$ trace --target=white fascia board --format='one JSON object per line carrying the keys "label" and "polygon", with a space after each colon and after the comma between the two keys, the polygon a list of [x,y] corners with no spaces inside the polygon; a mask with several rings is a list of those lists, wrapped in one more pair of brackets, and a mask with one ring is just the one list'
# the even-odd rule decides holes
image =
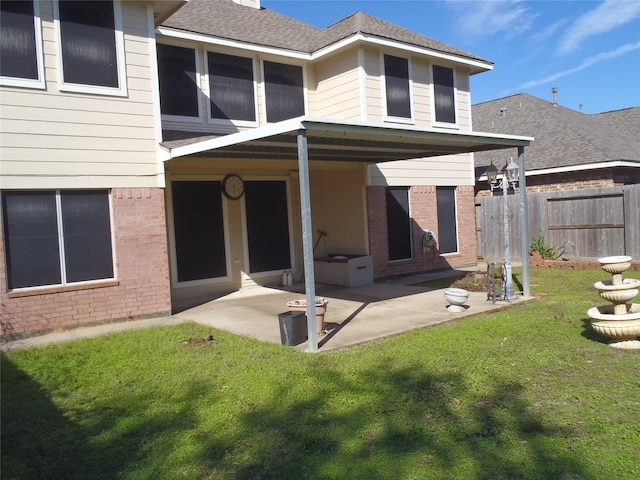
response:
{"label": "white fascia board", "polygon": [[216,138],[180,147],[170,149],[171,154],[171,158],[175,158],[219,148],[268,137],[293,131],[303,128],[302,121],[306,117],[299,117],[249,130],[226,135]]}
{"label": "white fascia board", "polygon": [[493,70],[493,64],[489,62],[484,62],[477,60],[470,59],[453,54],[441,52],[423,47],[409,45],[399,42],[359,33],[314,52],[311,56],[311,60],[317,60],[324,56],[351,45],[359,42],[368,43],[374,45],[397,49],[413,53],[437,58],[487,71]]}
{"label": "white fascia board", "polygon": [[163,27],[157,27],[156,33],[163,36],[214,45],[222,46],[278,56],[285,56],[300,60],[311,61],[319,60],[330,54],[358,43],[363,43],[397,49],[416,54],[437,58],[459,64],[465,65],[483,71],[493,70],[493,64],[489,62],[483,62],[422,47],[408,45],[404,43],[379,38],[359,33],[316,51],[311,54],[297,51],[259,45],[238,41],[220,38]]}
{"label": "white fascia board", "polygon": [[[561,167],[556,167],[543,169],[529,170],[525,171],[526,176],[534,176],[551,174],[566,173],[581,171],[593,170],[606,168],[621,167],[640,168],[640,162],[634,161],[617,160],[615,161],[594,163],[590,164],[577,165]],[[480,181],[487,181],[486,175],[482,175],[477,179]]]}
{"label": "white fascia board", "polygon": [[489,140],[499,142],[505,145],[523,146],[527,146],[535,139],[532,137],[481,132],[452,130],[445,130],[437,128],[427,128],[413,125],[397,124],[351,120],[339,120],[316,117],[303,117],[298,119],[304,128],[308,128],[312,130],[315,125],[318,129],[329,130],[333,129],[345,132],[350,131],[355,133],[362,130],[362,128],[386,130],[391,131],[393,134],[401,136],[432,136],[440,137],[444,135],[452,137],[457,137],[461,139],[478,140]]}
{"label": "white fascia board", "polygon": [[418,127],[411,125],[376,123],[377,122],[340,120],[303,116],[249,130],[231,134],[180,147],[171,149],[171,158],[175,158],[250,141],[304,129],[315,130],[332,130],[340,132],[362,133],[363,129],[371,130],[375,129],[387,131],[394,136],[403,137],[428,138],[455,137],[461,141],[473,141],[486,140],[506,146],[527,146],[533,141],[533,137],[529,137],[510,135],[498,135],[490,133],[466,131],[455,131]]}
{"label": "white fascia board", "polygon": [[212,45],[222,46],[266,54],[281,56],[285,56],[301,60],[311,60],[311,55],[301,52],[264,46],[243,42],[214,37],[208,35],[186,32],[165,27],[160,27],[156,29],[157,35],[161,35],[167,37],[180,39]]}

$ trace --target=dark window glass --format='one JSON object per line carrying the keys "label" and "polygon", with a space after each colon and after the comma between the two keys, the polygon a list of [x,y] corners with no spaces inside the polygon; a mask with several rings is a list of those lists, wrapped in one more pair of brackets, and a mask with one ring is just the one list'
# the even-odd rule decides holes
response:
{"label": "dark window glass", "polygon": [[167,115],[171,115],[195,117],[199,117],[198,106],[198,94],[195,50],[188,48],[158,44],[157,49],[159,76],[161,113]]}
{"label": "dark window glass", "polygon": [[457,236],[456,215],[455,192],[455,187],[437,187],[437,204],[438,226],[438,249],[441,254],[457,252]]}
{"label": "dark window glass", "polygon": [[67,282],[74,282],[113,278],[113,270],[109,198],[103,191],[62,191],[61,196],[62,221],[64,236],[64,251]]}
{"label": "dark window glass", "polygon": [[385,81],[386,93],[387,115],[396,117],[411,118],[411,112],[409,82],[409,73],[408,60],[403,58],[388,55],[384,55]]}
{"label": "dark window glass", "polygon": [[63,71],[63,79],[65,83],[110,87],[118,88],[119,84],[116,46],[114,9],[112,1],[73,1],[65,0],[59,2],[60,29]]}
{"label": "dark window glass", "polygon": [[245,198],[248,238],[250,271],[251,273],[291,269],[286,181],[246,181]]}
{"label": "dark window glass", "polygon": [[437,122],[456,123],[454,95],[453,69],[433,65],[434,84],[435,104],[435,114]]}
{"label": "dark window glass", "polygon": [[289,65],[265,61],[264,64],[266,107],[267,122],[275,122],[304,115],[305,111],[304,104],[303,77],[302,67],[293,65]]}
{"label": "dark window glass", "polygon": [[38,80],[38,69],[34,17],[34,7],[32,1],[10,1],[2,0],[0,4],[0,76]]}
{"label": "dark window glass", "polygon": [[178,281],[181,282],[221,277],[226,275],[226,260],[224,237],[224,229],[222,208],[221,183],[217,181],[173,181],[172,187],[175,241]]}
{"label": "dark window glass", "polygon": [[208,69],[211,103],[211,118],[255,121],[255,107],[253,65],[252,59],[215,53],[208,53]]}
{"label": "dark window glass", "polygon": [[386,194],[388,248],[389,260],[395,260],[408,259],[412,257],[411,236],[411,220],[409,212],[409,190],[406,186],[401,188],[388,188]]}
{"label": "dark window glass", "polygon": [[[57,192],[2,192],[2,202],[9,289],[61,284],[109,278],[113,278],[113,268],[109,200],[107,191],[63,191],[59,193],[60,201],[57,201]],[[62,273],[62,265],[64,265],[64,279]]]}
{"label": "dark window glass", "polygon": [[56,197],[55,192],[2,192],[4,233],[7,264],[8,288],[12,289],[36,286],[61,284],[61,272],[58,235]]}

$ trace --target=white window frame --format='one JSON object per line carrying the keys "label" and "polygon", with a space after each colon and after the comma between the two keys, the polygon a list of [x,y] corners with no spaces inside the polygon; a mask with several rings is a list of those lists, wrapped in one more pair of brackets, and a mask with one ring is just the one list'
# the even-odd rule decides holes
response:
{"label": "white window frame", "polygon": [[114,16],[114,31],[117,63],[118,83],[119,87],[107,87],[63,82],[64,74],[62,56],[62,50],[61,29],[59,7],[59,0],[54,0],[54,22],[56,35],[58,62],[59,90],[65,92],[71,92],[100,95],[116,96],[120,96],[124,97],[128,95],[127,84],[125,56],[121,1],[119,0],[113,0]]}
{"label": "white window frame", "polygon": [[[198,111],[198,117],[166,114],[161,113],[161,121],[172,122],[203,123],[202,93],[204,92],[202,81],[202,74],[204,67],[199,48],[189,43],[177,41],[168,41],[163,38],[157,45],[166,45],[190,49],[193,50],[195,58],[196,74],[197,105]],[[158,99],[160,103],[160,75],[158,71],[157,77]],[[159,110],[162,111],[162,107],[159,102]],[[157,66],[160,65],[158,61]]]}
{"label": "white window frame", "polygon": [[[414,103],[413,99],[414,95],[413,88],[413,75],[411,58],[396,54],[397,53],[380,52],[380,73],[382,97],[382,102],[383,120],[389,122],[407,124],[415,124],[415,118]],[[386,80],[384,56],[387,55],[407,60],[408,66],[408,73],[409,95],[410,118],[402,117],[390,116],[387,111],[387,97]]]}
{"label": "white window frame", "polygon": [[437,200],[437,188],[452,188],[454,193],[455,222],[456,234],[456,251],[450,252],[439,254],[440,256],[445,257],[453,255],[456,255],[460,253],[460,230],[459,219],[458,190],[458,186],[452,186],[442,185],[436,187],[436,219],[437,217],[437,207],[438,209]]}
{"label": "white window frame", "polygon": [[286,62],[279,58],[265,57],[260,58],[260,78],[261,96],[263,100],[262,105],[264,109],[264,123],[272,124],[277,122],[267,122],[267,113],[266,90],[266,83],[264,66],[264,62],[278,63],[286,65],[292,65],[302,67],[303,84],[302,88],[303,92],[304,112],[304,116],[309,115],[308,83],[307,76],[307,65],[301,62],[294,62],[290,61]]}
{"label": "white window frame", "polygon": [[32,0],[34,15],[34,25],[36,52],[36,58],[38,75],[38,79],[27,79],[18,77],[0,76],[0,85],[7,86],[45,89],[46,87],[43,50],[42,43],[42,34],[40,13],[39,4],[40,2],[36,0]]}
{"label": "white window frame", "polygon": [[222,207],[225,253],[226,276],[179,282],[178,277],[177,254],[176,250],[175,229],[175,216],[173,208],[173,202],[172,181],[222,181],[223,176],[181,175],[172,175],[167,178],[167,206],[169,249],[169,254],[171,278],[171,286],[176,289],[219,284],[232,281],[231,244],[229,230],[229,202],[226,197],[222,194]]}
{"label": "white window frame", "polygon": [[[201,89],[205,94],[207,101],[207,120],[210,125],[219,125],[245,127],[257,127],[259,124],[259,119],[258,72],[259,66],[255,56],[246,56],[224,51],[205,49],[204,54],[204,70],[206,79],[204,88]],[[255,121],[213,118],[211,111],[211,96],[209,74],[209,66],[208,53],[217,54],[221,54],[243,58],[249,58],[252,62],[253,83],[254,101],[254,107]],[[303,79],[304,81],[304,72]]]}
{"label": "white window frame", "polygon": [[104,278],[74,282],[68,282],[67,278],[65,248],[65,237],[62,218],[62,192],[71,190],[69,189],[55,189],[56,212],[56,219],[58,231],[58,252],[60,264],[60,276],[61,282],[57,284],[38,285],[26,287],[13,288],[10,292],[18,292],[40,290],[47,290],[53,288],[68,287],[100,284],[106,282],[117,281],[118,276],[116,250],[116,244],[113,209],[113,201],[110,189],[96,189],[101,191],[105,191],[108,198],[110,228],[111,252],[113,276],[108,278]]}
{"label": "white window frame", "polygon": [[[286,186],[287,205],[288,217],[289,249],[291,272],[295,274],[298,270],[295,261],[295,250],[293,230],[292,202],[291,187],[291,179],[287,176],[247,176],[242,178],[246,181],[284,181]],[[243,258],[245,269],[243,276],[243,280],[271,277],[282,274],[282,270],[277,270],[258,272],[251,272],[250,267],[247,218],[246,209],[246,200],[244,194],[241,200],[241,215],[243,246]]]}
{"label": "white window frame", "polygon": [[[453,129],[451,128],[459,129],[459,114],[457,98],[457,72],[455,67],[435,63],[431,63],[429,70],[431,78],[431,96],[432,100],[431,105],[431,112],[433,120],[433,126],[436,127],[446,128]],[[436,106],[435,83],[435,78],[433,70],[434,65],[435,66],[452,70],[453,80],[453,106],[455,118],[455,122],[453,123],[438,121],[436,119]]]}

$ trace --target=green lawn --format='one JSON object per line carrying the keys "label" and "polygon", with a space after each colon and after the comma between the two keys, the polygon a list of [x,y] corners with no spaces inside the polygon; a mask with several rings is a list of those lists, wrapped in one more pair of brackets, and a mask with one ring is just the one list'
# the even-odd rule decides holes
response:
{"label": "green lawn", "polygon": [[428,329],[423,329],[348,350],[309,354],[213,330],[215,341],[200,345],[185,345],[182,340],[203,336],[212,330],[191,324],[129,332],[2,355],[2,478],[11,479],[481,479],[640,479],[640,352],[613,349],[589,330],[586,309],[603,303],[591,285],[609,276],[604,271],[532,270],[532,293],[543,294],[535,301],[489,315],[481,315]]}

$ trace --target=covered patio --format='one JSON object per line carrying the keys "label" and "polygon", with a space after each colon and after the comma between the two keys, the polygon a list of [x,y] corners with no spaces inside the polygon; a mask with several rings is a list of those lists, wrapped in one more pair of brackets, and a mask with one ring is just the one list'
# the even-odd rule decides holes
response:
{"label": "covered patio", "polygon": [[[178,138],[163,143],[171,160],[178,161],[185,157],[200,157],[208,160],[225,159],[265,160],[276,159],[297,161],[300,190],[304,280],[304,295],[309,305],[314,304],[316,296],[330,297],[330,291],[324,293],[323,287],[316,288],[314,268],[313,235],[309,173],[309,163],[313,161],[326,162],[358,162],[367,164],[500,149],[517,148],[520,177],[524,183],[525,174],[524,148],[534,139],[528,137],[492,134],[480,132],[437,129],[395,124],[299,117],[251,130],[220,136],[202,136]],[[364,299],[354,311],[374,305],[378,308],[391,299],[384,296],[405,299],[399,311],[416,295],[430,293],[402,290],[406,293],[379,292],[380,297],[372,293],[380,284],[364,287],[369,293],[365,295],[360,291],[346,292],[342,289],[343,294],[363,295],[376,300],[371,301]],[[308,351],[316,351],[321,345],[317,333],[317,321],[314,308],[308,312]],[[526,265],[523,274],[523,289],[525,298],[529,294],[528,269]],[[521,183],[521,209],[526,213],[526,187]],[[281,307],[272,312],[265,304],[262,308],[272,317],[281,312]],[[208,306],[204,305],[190,311],[193,315],[206,310]],[[525,243],[529,235],[524,230],[521,235]],[[244,295],[239,291],[228,298],[234,298]],[[223,303],[227,298],[222,297],[214,302]],[[338,337],[341,327],[332,337]],[[265,291],[267,296],[276,292]],[[334,304],[340,305],[336,297]]]}

